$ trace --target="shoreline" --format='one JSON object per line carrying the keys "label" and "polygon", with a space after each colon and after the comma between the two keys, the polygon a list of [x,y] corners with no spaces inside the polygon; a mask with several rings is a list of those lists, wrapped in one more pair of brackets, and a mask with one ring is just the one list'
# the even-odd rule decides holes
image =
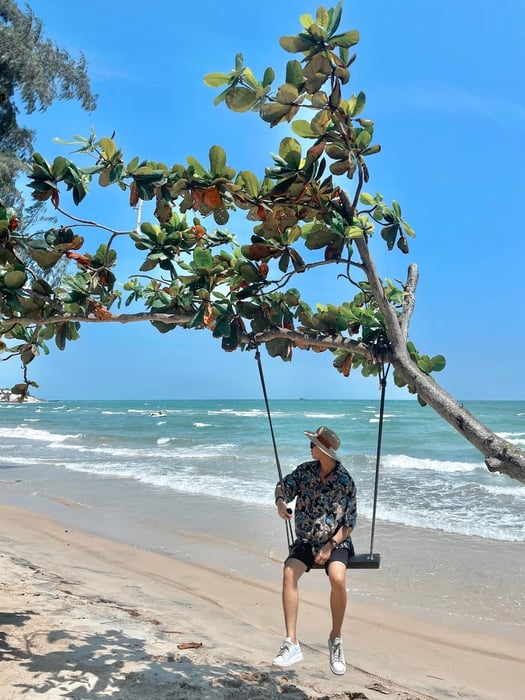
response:
{"label": "shoreline", "polygon": [[[4,687],[11,687],[7,699],[47,696],[82,700],[108,695],[128,700],[143,698],[277,698],[285,694],[292,699],[344,697],[353,692],[371,700],[388,695],[397,700],[461,697],[479,700],[519,700],[525,683],[523,610],[519,601],[505,613],[513,620],[503,620],[494,600],[493,620],[480,617],[465,624],[464,611],[457,613],[452,599],[447,613],[431,605],[433,596],[443,604],[443,586],[448,583],[423,570],[430,545],[442,561],[448,549],[460,573],[467,562],[458,539],[403,532],[411,541],[405,559],[395,560],[401,529],[384,526],[377,536],[388,551],[383,566],[384,583],[371,572],[349,572],[350,596],[344,631],[348,671],[341,679],[332,675],[328,668],[325,632],[329,626],[327,589],[322,575],[310,573],[301,588],[300,631],[306,661],[283,671],[269,666],[282,638],[279,557],[283,550],[282,534],[271,512],[270,548],[264,556],[250,548],[250,530],[239,540],[232,537],[248,515],[238,508],[223,514],[218,504],[169,495],[174,518],[158,530],[159,517],[137,506],[146,491],[133,483],[119,482],[120,508],[108,508],[93,480],[77,474],[75,492],[67,482],[61,491],[54,483],[45,494],[35,492],[35,484],[4,480],[1,510],[0,554],[4,573],[0,590],[1,645]],[[496,542],[471,539],[469,550],[480,568],[492,563],[497,586],[505,594],[504,565],[512,566],[523,546],[508,544],[506,560],[490,561],[490,557],[502,549]],[[250,525],[256,529],[268,523],[269,511],[250,512]],[[473,605],[478,605],[477,595],[493,597],[484,587],[472,591]],[[205,512],[211,520],[209,531],[196,530]],[[415,565],[417,574],[401,579],[400,569]],[[161,494],[154,491],[149,494],[158,505]],[[457,602],[466,594],[458,587]]]}

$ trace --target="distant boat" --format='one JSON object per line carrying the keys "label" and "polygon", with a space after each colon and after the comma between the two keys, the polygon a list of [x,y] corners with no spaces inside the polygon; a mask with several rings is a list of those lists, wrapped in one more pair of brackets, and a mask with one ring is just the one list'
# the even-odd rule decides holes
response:
{"label": "distant boat", "polygon": [[157,411],[149,413],[151,416],[160,417],[166,416],[167,415],[165,411]]}

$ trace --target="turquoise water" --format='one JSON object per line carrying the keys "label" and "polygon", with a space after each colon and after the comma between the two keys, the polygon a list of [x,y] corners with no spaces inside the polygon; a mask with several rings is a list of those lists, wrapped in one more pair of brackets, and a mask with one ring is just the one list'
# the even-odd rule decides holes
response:
{"label": "turquoise water", "polygon": [[[201,495],[250,504],[272,504],[277,471],[267,415],[263,400],[221,401],[82,401],[0,404],[0,471],[22,466],[39,473],[48,468],[89,473],[116,481],[125,477],[162,490]],[[422,408],[414,401],[387,401],[384,427],[377,516],[379,520],[428,529],[509,541],[525,541],[525,486],[502,475],[488,473],[481,456],[430,408]],[[358,485],[358,510],[364,517],[371,517],[379,406],[371,401],[278,400],[271,402],[273,427],[283,474],[310,456],[304,430],[314,430],[323,423],[337,432],[341,439],[340,457]],[[471,402],[465,406],[490,428],[518,446],[525,447],[525,402]]]}

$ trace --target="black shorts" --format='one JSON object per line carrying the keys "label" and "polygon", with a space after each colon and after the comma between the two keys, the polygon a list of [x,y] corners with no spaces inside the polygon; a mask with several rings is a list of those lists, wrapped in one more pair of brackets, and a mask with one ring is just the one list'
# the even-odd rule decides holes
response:
{"label": "black shorts", "polygon": [[[293,544],[290,549],[287,559],[294,558],[305,564],[307,572],[314,566],[314,556],[312,548],[310,544],[304,541],[300,541]],[[327,562],[323,565],[326,573],[328,573],[328,567],[331,562],[336,561],[340,561],[344,563],[347,568],[349,568],[349,559],[355,554],[354,549],[352,544],[351,548],[341,547],[337,547],[333,550],[331,555]]]}

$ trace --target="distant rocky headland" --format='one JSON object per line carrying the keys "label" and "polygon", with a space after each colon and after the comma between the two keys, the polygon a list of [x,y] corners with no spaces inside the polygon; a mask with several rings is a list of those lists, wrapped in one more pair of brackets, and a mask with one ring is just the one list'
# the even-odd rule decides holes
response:
{"label": "distant rocky headland", "polygon": [[[20,396],[16,394],[12,393],[10,389],[0,388],[0,402],[13,403],[20,401]],[[31,396],[27,396],[24,398],[24,402],[39,402],[39,399]]]}

